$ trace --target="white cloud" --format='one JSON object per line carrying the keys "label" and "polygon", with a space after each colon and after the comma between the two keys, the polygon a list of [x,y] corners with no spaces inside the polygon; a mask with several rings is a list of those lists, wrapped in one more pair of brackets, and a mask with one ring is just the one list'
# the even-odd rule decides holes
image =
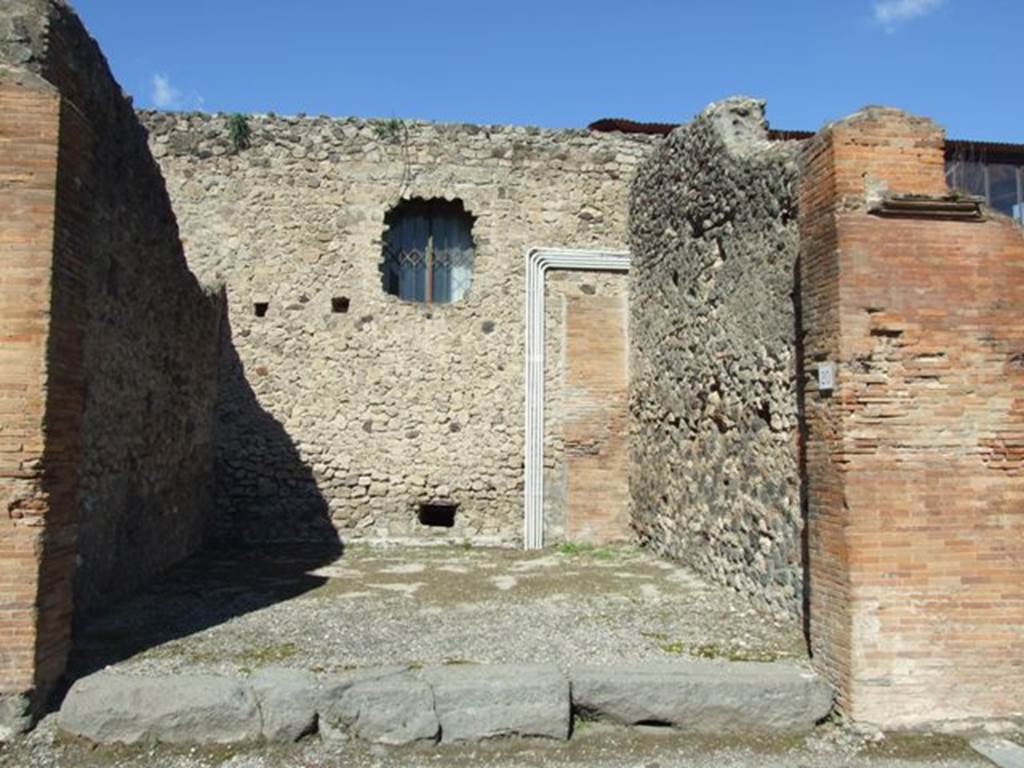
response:
{"label": "white cloud", "polygon": [[167,76],[162,74],[155,74],[152,79],[152,83],[151,98],[155,106],[160,109],[171,109],[180,108],[182,101],[182,95],[180,91],[174,87]]}
{"label": "white cloud", "polygon": [[166,74],[157,74],[152,77],[150,95],[151,103],[155,108],[163,110],[202,110],[205,105],[205,99],[196,91],[186,93],[174,85]]}
{"label": "white cloud", "polygon": [[931,13],[944,4],[945,0],[875,0],[874,7],[875,20],[886,27],[887,31],[892,31],[896,24],[914,19]]}

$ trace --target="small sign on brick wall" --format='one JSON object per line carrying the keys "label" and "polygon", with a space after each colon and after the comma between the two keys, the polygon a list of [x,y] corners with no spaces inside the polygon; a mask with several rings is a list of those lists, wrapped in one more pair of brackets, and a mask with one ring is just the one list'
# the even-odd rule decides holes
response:
{"label": "small sign on brick wall", "polygon": [[819,364],[817,368],[818,384],[818,388],[819,392],[829,392],[833,391],[835,387],[836,365],[834,362],[825,362]]}

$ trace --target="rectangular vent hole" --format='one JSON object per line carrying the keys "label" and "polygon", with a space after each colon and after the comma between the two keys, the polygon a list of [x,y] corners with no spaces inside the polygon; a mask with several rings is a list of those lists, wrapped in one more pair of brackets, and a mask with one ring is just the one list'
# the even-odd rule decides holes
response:
{"label": "rectangular vent hole", "polygon": [[422,525],[432,527],[441,527],[450,528],[454,526],[456,512],[458,505],[452,502],[433,502],[420,504],[418,512],[418,520]]}
{"label": "rectangular vent hole", "polygon": [[341,296],[343,297],[333,297],[331,300],[332,313],[346,313],[349,311],[350,303],[350,299],[347,297]]}
{"label": "rectangular vent hole", "polygon": [[265,317],[269,308],[269,302],[254,302],[253,308],[255,316],[260,318]]}

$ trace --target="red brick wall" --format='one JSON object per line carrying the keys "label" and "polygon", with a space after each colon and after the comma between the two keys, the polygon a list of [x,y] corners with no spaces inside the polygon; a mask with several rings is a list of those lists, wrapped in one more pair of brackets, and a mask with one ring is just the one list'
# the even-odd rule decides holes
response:
{"label": "red brick wall", "polygon": [[839,359],[839,272],[836,225],[832,212],[835,201],[834,151],[828,137],[818,136],[805,148],[799,206],[801,234],[799,273],[804,377],[805,383],[804,416],[807,427],[805,481],[807,491],[810,523],[804,531],[808,541],[807,574],[811,586],[804,619],[812,619],[812,653],[818,666],[836,686],[841,706],[849,686],[850,634],[849,584],[843,528],[846,522],[841,469],[841,419],[831,400],[817,397],[812,390],[817,362]]}
{"label": "red brick wall", "polygon": [[77,182],[88,153],[88,132],[77,113],[49,86],[26,74],[20,82],[0,82],[0,190],[0,420],[0,638],[0,693],[35,692],[36,707],[62,673],[70,644],[71,614],[71,579],[73,575],[79,423],[81,412],[82,265],[75,244],[82,234]]}
{"label": "red brick wall", "polygon": [[110,74],[103,55],[68,5],[42,0],[16,0],[7,11],[12,21],[0,29],[0,198],[0,508],[0,736],[27,725],[26,704],[38,708],[65,670],[74,626],[202,545],[213,486],[213,417],[222,297],[205,291],[188,270],[163,181],[131,105]]}
{"label": "red brick wall", "polygon": [[[810,626],[816,662],[837,685],[842,709],[853,718],[893,726],[1020,714],[1024,695],[1024,319],[1024,235],[1009,219],[993,214],[983,222],[882,217],[867,213],[866,199],[881,192],[945,195],[942,131],[932,123],[894,110],[870,109],[825,130],[805,150],[801,213],[801,284],[806,395],[810,571]],[[838,362],[837,386],[831,397],[815,391],[813,378],[819,361]]]}
{"label": "red brick wall", "polygon": [[604,543],[629,539],[628,436],[627,388],[628,384],[627,339],[626,325],[627,301],[626,296],[574,296],[566,300],[564,434],[567,478],[566,533],[570,541]]}
{"label": "red brick wall", "polygon": [[43,429],[51,260],[55,212],[60,96],[45,87],[34,89],[0,82],[0,234],[0,607],[0,692],[22,692],[33,686],[38,566],[47,500],[40,483],[43,452]]}
{"label": "red brick wall", "polygon": [[88,191],[85,185],[91,160],[92,133],[85,117],[65,98],[61,101],[58,167],[56,181],[56,210],[51,262],[50,324],[47,348],[46,410],[44,426],[43,487],[48,500],[39,571],[36,664],[36,693],[44,696],[63,674],[71,646],[74,580],[76,568],[80,467],[82,452],[81,428],[84,393],[83,347],[87,320],[85,275],[88,228],[86,210]]}

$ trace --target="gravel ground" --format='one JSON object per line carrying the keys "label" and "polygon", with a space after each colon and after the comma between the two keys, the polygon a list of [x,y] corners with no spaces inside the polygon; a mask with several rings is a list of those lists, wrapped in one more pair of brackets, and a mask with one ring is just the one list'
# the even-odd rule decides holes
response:
{"label": "gravel ground", "polygon": [[[593,663],[699,657],[763,660],[786,658],[806,662],[806,647],[796,622],[774,619],[756,611],[733,592],[704,582],[689,571],[632,548],[566,549],[532,553],[497,549],[352,547],[339,554],[303,548],[278,548],[262,552],[207,553],[183,565],[148,591],[97,620],[79,638],[71,668],[79,675],[108,664],[136,672],[208,671],[240,675],[269,664],[325,670],[392,663],[514,662]],[[0,766],[24,768],[445,768],[536,766],[610,768],[818,768],[982,768],[989,765],[956,736],[863,736],[830,724],[805,737],[707,739],[664,729],[623,729],[595,723],[579,723],[570,743],[499,740],[479,745],[392,750],[357,743],[337,744],[310,738],[297,745],[210,749],[97,747],[60,736],[51,714],[28,736],[0,748]]]}
{"label": "gravel ground", "polygon": [[147,592],[96,621],[80,638],[72,666],[78,674],[110,664],[132,672],[207,671],[234,675],[272,664],[322,671],[383,664],[551,662],[562,666],[697,657],[743,660],[806,659],[806,647],[797,621],[777,620],[756,611],[738,594],[702,581],[691,572],[634,548],[563,549],[532,553],[502,549],[355,546],[340,556],[295,548],[243,553],[209,553],[177,570]]}
{"label": "gravel ground", "polygon": [[403,750],[373,749],[357,744],[329,746],[314,738],[288,748],[264,748],[205,750],[176,748],[91,748],[81,744],[62,743],[55,735],[51,716],[27,739],[14,745],[0,746],[0,767],[23,768],[506,768],[847,768],[991,768],[991,764],[974,754],[963,740],[947,736],[891,737],[876,741],[827,725],[806,738],[730,740],[698,739],[659,729],[624,730],[591,724],[568,743],[498,741],[472,746]]}

